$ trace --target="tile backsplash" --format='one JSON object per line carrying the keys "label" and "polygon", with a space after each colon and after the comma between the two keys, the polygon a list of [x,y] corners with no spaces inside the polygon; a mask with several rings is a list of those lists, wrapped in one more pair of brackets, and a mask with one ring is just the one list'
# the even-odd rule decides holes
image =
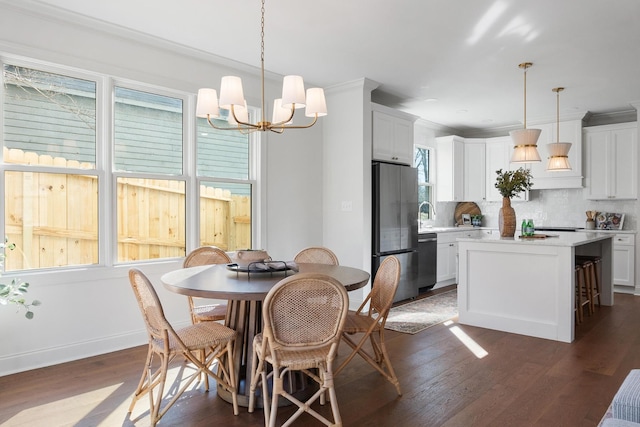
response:
{"label": "tile backsplash", "polygon": [[[610,200],[597,201],[584,199],[583,189],[560,189],[556,190],[531,190],[529,200],[525,202],[516,198],[512,199],[512,206],[515,210],[518,221],[524,218],[532,218],[535,225],[543,226],[584,227],[587,218],[585,212],[589,210],[595,210],[601,212],[616,212],[625,214],[623,230],[637,230],[639,202],[635,200],[614,201]],[[434,226],[454,226],[454,213],[457,202],[440,202],[435,204],[437,214],[434,222]],[[482,226],[498,228],[498,213],[503,202],[476,202],[482,213],[483,217]]]}

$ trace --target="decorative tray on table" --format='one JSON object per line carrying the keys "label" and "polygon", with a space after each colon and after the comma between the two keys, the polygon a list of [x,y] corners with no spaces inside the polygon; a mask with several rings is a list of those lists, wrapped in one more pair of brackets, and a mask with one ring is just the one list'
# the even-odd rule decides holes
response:
{"label": "decorative tray on table", "polygon": [[240,265],[236,263],[227,264],[227,269],[234,272],[255,273],[269,273],[287,271],[291,270],[296,271],[298,270],[295,262],[291,261],[263,261],[259,262],[252,262],[246,265]]}

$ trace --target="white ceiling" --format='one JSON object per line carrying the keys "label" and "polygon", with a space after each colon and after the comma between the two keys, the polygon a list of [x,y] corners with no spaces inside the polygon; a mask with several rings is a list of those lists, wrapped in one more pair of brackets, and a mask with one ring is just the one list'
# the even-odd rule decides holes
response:
{"label": "white ceiling", "polygon": [[[265,69],[280,74],[301,74],[307,82],[325,87],[365,77],[381,84],[374,94],[375,100],[412,113],[430,121],[461,130],[506,128],[521,125],[524,116],[523,73],[517,64],[527,61],[535,63],[527,72],[527,120],[545,119],[556,121],[556,96],[551,89],[558,86],[567,88],[560,94],[560,115],[565,116],[586,112],[596,114],[633,111],[631,104],[640,100],[640,0],[539,0],[526,2],[511,0],[329,0],[315,1],[293,0],[267,0],[265,23]],[[33,3],[44,3],[258,67],[260,63],[260,2],[256,0],[155,0],[120,0],[98,1],[76,0],[34,0]],[[211,82],[212,87],[218,87],[220,82]]]}

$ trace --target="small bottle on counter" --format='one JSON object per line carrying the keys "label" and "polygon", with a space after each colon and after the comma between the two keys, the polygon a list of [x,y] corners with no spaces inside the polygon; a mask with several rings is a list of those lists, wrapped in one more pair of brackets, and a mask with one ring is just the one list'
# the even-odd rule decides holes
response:
{"label": "small bottle on counter", "polygon": [[526,236],[533,236],[534,234],[534,224],[532,219],[528,219],[526,225],[525,230]]}
{"label": "small bottle on counter", "polygon": [[527,236],[526,232],[527,228],[527,220],[525,219],[522,220],[521,229],[521,235],[523,236]]}

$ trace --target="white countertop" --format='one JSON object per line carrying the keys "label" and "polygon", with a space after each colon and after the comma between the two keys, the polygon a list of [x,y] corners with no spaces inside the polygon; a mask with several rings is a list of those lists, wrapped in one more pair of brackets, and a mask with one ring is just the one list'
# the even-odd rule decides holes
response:
{"label": "white countertop", "polygon": [[[434,233],[445,233],[462,231],[479,230],[493,230],[497,231],[497,228],[487,227],[466,227],[444,226],[436,226],[432,227],[426,227],[419,230],[419,234]],[[613,234],[635,234],[638,232],[635,230],[631,230],[626,229],[622,230],[579,230],[575,232],[597,232]],[[560,232],[544,231],[540,230],[535,233],[542,234],[556,234]]]}
{"label": "white countertop", "polygon": [[578,246],[597,241],[613,238],[615,233],[598,231],[596,232],[579,231],[575,232],[538,232],[535,234],[545,234],[555,237],[539,238],[520,238],[518,233],[512,238],[503,238],[496,234],[484,234],[478,237],[465,237],[457,238],[457,242],[481,242],[503,244],[516,244],[542,246]]}
{"label": "white countertop", "polygon": [[[419,229],[419,234],[434,233],[442,233],[462,231],[462,232],[466,231],[479,230],[484,229],[480,227],[465,227],[443,226],[435,226],[433,227],[428,227]],[[483,228],[486,229],[491,229],[489,228]]]}

